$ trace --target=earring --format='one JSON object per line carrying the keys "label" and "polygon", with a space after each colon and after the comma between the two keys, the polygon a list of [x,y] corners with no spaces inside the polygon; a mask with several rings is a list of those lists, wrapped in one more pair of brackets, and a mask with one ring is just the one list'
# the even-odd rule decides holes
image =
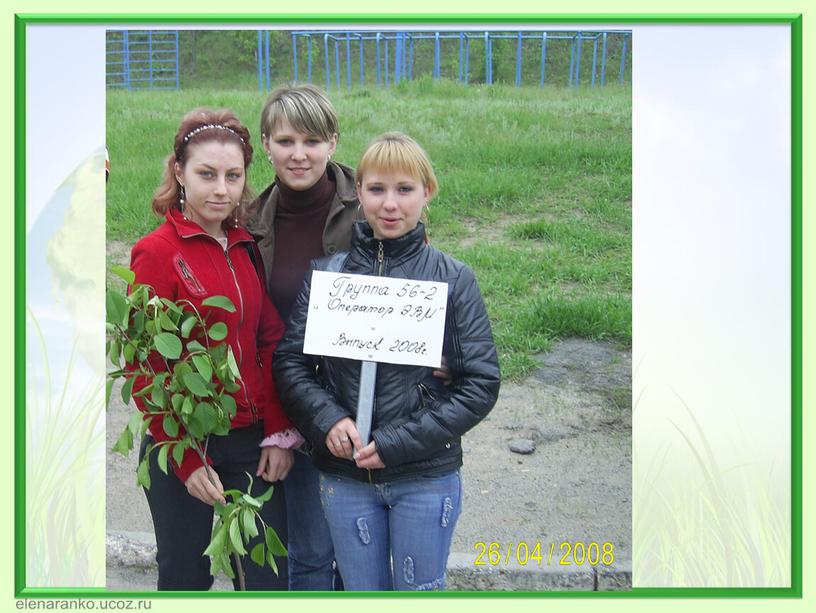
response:
{"label": "earring", "polygon": [[180,189],[179,206],[184,219],[187,220],[185,212],[185,193],[184,186],[181,184]]}

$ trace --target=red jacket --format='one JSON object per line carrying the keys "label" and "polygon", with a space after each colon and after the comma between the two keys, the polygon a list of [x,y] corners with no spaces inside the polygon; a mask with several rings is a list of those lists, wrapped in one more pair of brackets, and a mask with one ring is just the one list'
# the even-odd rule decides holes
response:
{"label": "red jacket", "polygon": [[[227,233],[228,245],[226,252],[215,238],[205,233],[199,225],[183,218],[175,209],[166,215],[166,222],[137,242],[131,251],[131,266],[137,283],[151,285],[158,296],[176,301],[182,299],[191,301],[202,314],[207,313],[208,325],[222,320],[228,327],[228,335],[225,340],[232,348],[241,374],[240,389],[234,396],[238,410],[232,421],[233,429],[263,420],[265,436],[294,427],[283,412],[272,375],[272,357],[284,330],[284,325],[260,281],[258,272],[250,259],[246,246],[252,244],[252,237],[242,228],[230,228]],[[173,465],[177,476],[184,482],[202,463],[196,451],[187,448],[180,466]],[[214,294],[228,297],[237,308],[233,314],[219,308],[201,307],[201,301]],[[156,441],[171,439],[163,430],[161,417],[155,417],[148,428]],[[143,379],[135,381],[134,392],[148,383]],[[145,410],[140,398],[136,398],[138,408]]]}

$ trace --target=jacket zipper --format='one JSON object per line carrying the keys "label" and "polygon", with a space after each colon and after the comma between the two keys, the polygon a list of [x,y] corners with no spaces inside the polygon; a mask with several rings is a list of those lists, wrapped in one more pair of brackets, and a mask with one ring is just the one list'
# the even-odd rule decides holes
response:
{"label": "jacket zipper", "polygon": [[[236,331],[236,340],[238,351],[238,363],[243,365],[243,353],[241,344],[239,331],[243,324],[244,308],[243,296],[237,278],[234,267],[226,248],[224,254],[229,268],[232,274],[233,280],[238,294],[240,306],[240,311],[238,327],[238,331]],[[242,381],[242,387],[246,402],[250,410],[253,425],[258,422],[257,408],[255,407],[254,403],[249,400],[245,381]]]}
{"label": "jacket zipper", "polygon": [[[377,266],[378,264],[378,276],[383,276],[384,268],[384,251],[383,244],[380,240],[378,243]],[[367,468],[369,484],[373,483],[371,470]],[[376,402],[376,392],[375,394],[375,404]],[[375,384],[376,387],[376,381]]]}
{"label": "jacket zipper", "polygon": [[[234,268],[228,253],[229,244],[227,248],[223,250],[228,266],[231,271],[236,289],[238,293],[241,310],[239,318],[239,329],[243,322],[244,309],[243,308],[243,298]],[[249,407],[253,424],[258,422],[257,408],[249,399],[245,383],[242,386],[246,402]],[[181,238],[189,238],[197,236],[202,236],[207,237],[211,240],[216,240],[210,235],[204,232],[193,232],[189,234],[178,233]],[[240,342],[240,336],[236,334],[236,340],[239,352],[239,370],[242,363],[242,348]],[[199,288],[200,287],[194,277],[191,278]]]}
{"label": "jacket zipper", "polygon": [[189,271],[183,258],[179,257],[178,260],[179,266],[185,279],[189,280],[194,286],[197,291],[202,291],[203,289],[200,285],[197,280]]}

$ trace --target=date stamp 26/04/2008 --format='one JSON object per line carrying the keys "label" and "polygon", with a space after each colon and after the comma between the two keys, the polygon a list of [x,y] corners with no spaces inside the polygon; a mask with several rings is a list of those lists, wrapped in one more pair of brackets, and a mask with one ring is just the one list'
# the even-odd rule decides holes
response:
{"label": "date stamp 26/04/2008", "polygon": [[615,562],[614,545],[610,542],[563,541],[558,543],[525,542],[509,542],[505,545],[495,541],[491,542],[479,541],[474,544],[476,556],[473,562],[474,566],[496,566],[514,563],[524,566],[531,563],[540,566],[552,566],[553,564],[563,566],[595,566],[599,565],[610,566]]}

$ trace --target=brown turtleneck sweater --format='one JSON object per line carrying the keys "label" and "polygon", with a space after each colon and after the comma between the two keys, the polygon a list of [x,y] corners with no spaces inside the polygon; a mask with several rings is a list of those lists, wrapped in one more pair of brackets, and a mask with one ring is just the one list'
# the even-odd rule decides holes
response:
{"label": "brown turtleneck sweater", "polygon": [[302,287],[305,274],[312,259],[323,256],[323,233],[326,221],[335,193],[335,185],[326,171],[315,185],[305,191],[295,191],[277,182],[280,197],[275,217],[274,265],[270,275],[270,290],[273,301],[284,321],[288,319],[293,304]]}

